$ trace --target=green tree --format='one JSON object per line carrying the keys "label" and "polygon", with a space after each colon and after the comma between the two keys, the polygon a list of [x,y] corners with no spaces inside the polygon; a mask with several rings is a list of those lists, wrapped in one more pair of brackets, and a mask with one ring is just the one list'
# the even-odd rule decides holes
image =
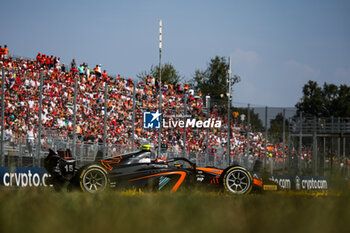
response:
{"label": "green tree", "polygon": [[[255,113],[254,109],[251,108],[249,112],[250,114],[250,124],[253,132],[262,132],[264,131],[264,127],[262,122],[260,118],[258,113]],[[239,115],[236,120],[238,121],[236,122],[241,122],[240,117],[240,115],[244,114],[246,117],[245,116],[245,121],[247,121],[247,118],[248,114],[247,108],[237,108],[235,107],[231,108],[232,113],[231,114],[231,115],[234,120],[233,113],[238,111]]]}
{"label": "green tree", "polygon": [[[223,100],[227,99],[226,92],[227,94],[228,88],[227,79],[229,66],[227,62],[225,57],[216,56],[216,57],[211,59],[210,62],[205,70],[201,70],[197,69],[195,72],[193,79],[191,79],[190,83],[193,88],[197,91],[201,91],[203,95],[210,95],[212,99],[222,99],[221,95],[224,94]],[[231,79],[231,87],[240,81],[240,76],[234,75]]]}
{"label": "green tree", "polygon": [[318,86],[317,82],[310,80],[303,88],[303,96],[297,104],[295,105],[297,109],[297,114],[302,113],[319,117],[328,117],[332,116],[337,117],[350,117],[350,87],[346,85],[340,85],[339,87],[334,84],[330,84],[324,83],[323,88]]}
{"label": "green tree", "polygon": [[[270,120],[270,127],[268,133],[271,137],[272,138],[272,142],[275,143],[282,142],[283,132],[283,117],[282,113],[278,113],[275,118]],[[288,125],[288,121],[286,118],[285,122],[286,138],[288,134],[289,132]]]}
{"label": "green tree", "polygon": [[[179,83],[183,78],[183,77],[179,75],[179,73],[174,67],[171,63],[166,63],[162,65],[161,75],[161,79],[162,83],[166,82],[169,84],[173,84],[175,85]],[[147,76],[151,76],[159,78],[160,71],[159,69],[159,65],[156,66],[152,65],[149,71],[144,71],[138,74],[137,77],[138,78],[142,80],[144,80]]]}
{"label": "green tree", "polygon": [[335,104],[337,106],[339,106],[338,112],[339,116],[348,117],[350,117],[350,86],[344,85],[340,85],[340,86],[338,89],[338,97]]}

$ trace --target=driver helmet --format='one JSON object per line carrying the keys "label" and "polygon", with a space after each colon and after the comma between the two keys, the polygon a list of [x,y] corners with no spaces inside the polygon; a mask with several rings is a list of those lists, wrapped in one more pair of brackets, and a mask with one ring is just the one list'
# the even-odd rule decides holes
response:
{"label": "driver helmet", "polygon": [[161,158],[157,158],[155,162],[157,163],[166,164],[167,164],[167,159],[163,157],[159,157]]}

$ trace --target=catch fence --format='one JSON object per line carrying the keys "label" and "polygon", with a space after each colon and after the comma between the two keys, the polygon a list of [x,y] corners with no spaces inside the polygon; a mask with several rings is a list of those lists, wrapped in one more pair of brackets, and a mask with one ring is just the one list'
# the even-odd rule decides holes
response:
{"label": "catch fence", "polygon": [[[197,95],[191,90],[183,90],[166,96],[162,106],[161,129],[161,149],[157,148],[158,144],[158,129],[144,129],[144,113],[158,110],[158,95],[154,92],[147,91],[145,86],[135,85],[127,80],[115,80],[111,83],[98,84],[88,95],[93,96],[87,98],[81,77],[77,76],[70,82],[64,83],[69,94],[64,98],[60,96],[53,98],[48,87],[49,77],[41,73],[36,79],[41,85],[25,88],[24,105],[17,103],[19,109],[24,109],[27,119],[17,115],[16,110],[10,110],[8,98],[15,94],[8,83],[15,71],[2,69],[1,114],[1,166],[41,166],[49,148],[55,151],[69,149],[72,155],[81,165],[102,158],[110,157],[137,150],[143,144],[151,144],[154,157],[186,157],[201,166],[225,167],[235,164],[240,164],[249,168],[259,167],[270,173],[287,173],[322,175],[326,172],[336,169],[343,169],[349,176],[350,132],[350,118],[312,118],[298,114],[294,108],[279,108],[248,105],[243,107],[229,105],[227,99],[215,99],[208,96]],[[58,108],[61,115],[54,118],[58,122],[54,128],[41,124]],[[29,138],[26,122],[28,118],[33,119],[31,123],[35,130],[33,138]],[[187,125],[186,121],[203,122]],[[29,112],[29,104],[35,107]],[[210,127],[204,127],[206,121]],[[181,127],[180,121],[186,122]],[[169,94],[168,90],[163,92]]]}

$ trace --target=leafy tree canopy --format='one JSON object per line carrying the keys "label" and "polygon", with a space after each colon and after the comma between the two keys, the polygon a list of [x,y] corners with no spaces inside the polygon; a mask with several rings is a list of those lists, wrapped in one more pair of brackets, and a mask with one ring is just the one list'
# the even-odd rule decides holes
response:
{"label": "leafy tree canopy", "polygon": [[[179,83],[179,82],[184,78],[180,76],[178,72],[171,63],[166,63],[162,65],[161,74],[161,79],[162,83],[166,82],[169,84],[173,84],[175,85]],[[137,78],[144,80],[147,76],[151,76],[159,78],[160,74],[159,65],[156,66],[152,65],[149,71],[144,71],[137,75]]]}
{"label": "leafy tree canopy", "polygon": [[[208,66],[205,70],[198,70],[200,69],[195,70],[194,78],[190,81],[191,86],[197,91],[201,91],[203,95],[210,95],[212,99],[227,99],[228,85],[227,81],[228,75],[229,66],[227,62],[225,57],[216,56],[216,57],[211,59]],[[235,75],[231,79],[231,87],[240,81],[240,77]],[[223,95],[223,97],[220,96]]]}
{"label": "leafy tree canopy", "polygon": [[305,114],[320,117],[328,117],[332,116],[337,117],[350,117],[350,86],[344,85],[336,86],[338,85],[324,83],[323,87],[318,86],[317,82],[310,80],[303,88],[303,96],[300,100],[295,106],[297,109],[297,115],[301,112]]}
{"label": "leafy tree canopy", "polygon": [[[269,134],[272,139],[273,144],[274,143],[278,143],[283,141],[283,115],[282,113],[278,113],[275,118],[270,120],[270,126],[268,134]],[[287,119],[285,119],[285,123],[286,137],[288,136],[289,132],[288,124],[289,124]]]}
{"label": "leafy tree canopy", "polygon": [[[259,119],[259,114],[255,112],[253,108],[249,109],[250,119],[251,130],[254,132],[262,132],[265,130],[262,122],[260,118]],[[247,121],[248,111],[248,109],[246,108],[239,108],[233,107],[231,110],[233,115],[234,112],[238,112],[239,114],[237,118],[236,117],[237,122],[241,122],[241,115],[244,114],[245,116],[245,121]]]}

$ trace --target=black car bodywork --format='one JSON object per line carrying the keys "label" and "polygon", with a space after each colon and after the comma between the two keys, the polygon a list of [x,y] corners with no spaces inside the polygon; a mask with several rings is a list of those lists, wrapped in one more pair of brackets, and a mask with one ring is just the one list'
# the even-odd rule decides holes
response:
{"label": "black car bodywork", "polygon": [[166,190],[174,192],[185,187],[203,186],[225,191],[235,194],[244,194],[258,190],[277,190],[278,185],[268,180],[264,181],[256,175],[252,173],[242,166],[236,165],[231,166],[224,169],[209,167],[198,167],[186,158],[176,158],[168,159],[160,158],[152,159],[151,152],[148,148],[142,150],[96,161],[90,164],[78,168],[75,160],[65,153],[56,153],[51,150],[45,161],[45,168],[51,174],[50,183],[57,189],[64,187],[67,183],[69,189],[79,189],[83,191],[93,193],[102,191],[107,189],[111,190],[115,189],[132,188],[151,191]]}

